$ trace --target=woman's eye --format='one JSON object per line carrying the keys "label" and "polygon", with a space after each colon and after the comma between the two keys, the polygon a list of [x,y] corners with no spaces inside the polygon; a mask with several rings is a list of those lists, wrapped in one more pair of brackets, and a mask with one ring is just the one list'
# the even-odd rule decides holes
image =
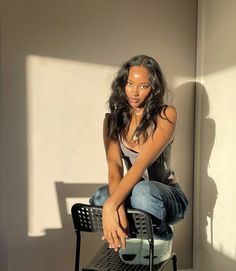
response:
{"label": "woman's eye", "polygon": [[132,86],[132,83],[131,82],[127,82],[127,86]]}
{"label": "woman's eye", "polygon": [[146,89],[150,86],[148,85],[141,85],[142,90],[143,89]]}

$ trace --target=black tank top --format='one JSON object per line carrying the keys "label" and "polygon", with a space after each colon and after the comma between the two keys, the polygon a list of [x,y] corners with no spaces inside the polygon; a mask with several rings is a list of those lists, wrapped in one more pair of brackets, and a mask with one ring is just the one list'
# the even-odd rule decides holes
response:
{"label": "black tank top", "polygon": [[[154,162],[147,167],[141,179],[142,180],[150,180],[157,181],[168,184],[169,182],[168,177],[175,173],[170,169],[170,156],[171,152],[172,140],[166,147],[160,155],[154,161]],[[124,162],[127,169],[128,170],[131,168],[137,157],[139,153],[126,147],[121,141],[120,143],[121,151]]]}

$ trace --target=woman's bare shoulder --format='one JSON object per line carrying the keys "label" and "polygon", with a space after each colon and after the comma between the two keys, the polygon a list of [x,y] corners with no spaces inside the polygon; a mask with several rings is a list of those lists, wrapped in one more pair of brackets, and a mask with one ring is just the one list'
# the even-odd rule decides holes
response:
{"label": "woman's bare shoulder", "polygon": [[177,111],[175,107],[171,105],[165,105],[162,110],[160,114],[159,121],[164,120],[162,119],[167,120],[168,120],[172,122],[172,123],[176,123],[177,117]]}

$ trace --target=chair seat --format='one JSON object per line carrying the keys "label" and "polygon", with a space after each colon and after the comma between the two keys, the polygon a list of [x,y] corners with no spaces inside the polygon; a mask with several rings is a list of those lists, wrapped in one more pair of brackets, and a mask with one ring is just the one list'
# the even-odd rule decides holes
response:
{"label": "chair seat", "polygon": [[[148,266],[142,265],[138,265],[130,264],[126,263],[121,260],[118,252],[116,253],[113,249],[109,249],[108,245],[106,242],[97,253],[88,266],[83,268],[82,270],[85,271],[127,271],[146,271],[150,270]],[[175,254],[172,254],[172,256],[166,260],[154,266],[154,271],[161,270],[167,265],[169,261],[171,261],[174,256],[175,258]]]}

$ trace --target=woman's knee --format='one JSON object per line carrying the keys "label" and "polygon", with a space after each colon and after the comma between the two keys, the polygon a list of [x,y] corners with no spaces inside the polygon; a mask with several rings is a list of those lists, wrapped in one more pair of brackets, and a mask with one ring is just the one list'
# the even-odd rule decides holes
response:
{"label": "woman's knee", "polygon": [[132,207],[140,209],[145,210],[147,211],[150,207],[150,205],[153,205],[153,202],[158,201],[162,201],[161,196],[157,189],[155,187],[155,198],[153,194],[153,189],[154,189],[151,182],[147,181],[141,181],[135,185],[132,191],[131,199],[130,199]]}
{"label": "woman's knee", "polygon": [[90,205],[101,206],[103,206],[104,202],[106,201],[109,196],[109,192],[108,185],[103,185],[105,186],[100,187],[89,200]]}

